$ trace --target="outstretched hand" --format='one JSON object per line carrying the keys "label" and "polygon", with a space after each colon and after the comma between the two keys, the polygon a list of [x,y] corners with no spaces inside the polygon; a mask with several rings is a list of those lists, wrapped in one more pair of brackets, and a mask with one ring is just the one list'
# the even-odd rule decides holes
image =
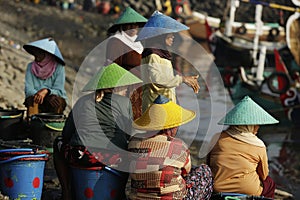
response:
{"label": "outstretched hand", "polygon": [[200,88],[200,86],[198,82],[198,79],[199,75],[195,75],[197,76],[183,76],[183,82],[187,84],[188,86],[192,87],[193,91],[196,93],[198,93]]}

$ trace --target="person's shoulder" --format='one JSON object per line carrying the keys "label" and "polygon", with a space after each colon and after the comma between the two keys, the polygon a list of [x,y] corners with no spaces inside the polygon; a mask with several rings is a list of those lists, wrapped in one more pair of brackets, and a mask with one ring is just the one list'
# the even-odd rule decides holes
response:
{"label": "person's shoulder", "polygon": [[124,42],[118,38],[114,37],[110,37],[112,38],[109,38],[108,43],[110,45],[124,45]]}
{"label": "person's shoulder", "polygon": [[130,99],[128,97],[121,95],[117,94],[113,94],[112,97],[113,98],[115,98],[115,100],[122,102],[126,103],[124,102],[130,102]]}
{"label": "person's shoulder", "polygon": [[90,105],[91,103],[89,102],[94,102],[94,95],[93,93],[89,93],[87,94],[86,94],[82,96],[76,101],[75,106],[84,107],[86,105]]}

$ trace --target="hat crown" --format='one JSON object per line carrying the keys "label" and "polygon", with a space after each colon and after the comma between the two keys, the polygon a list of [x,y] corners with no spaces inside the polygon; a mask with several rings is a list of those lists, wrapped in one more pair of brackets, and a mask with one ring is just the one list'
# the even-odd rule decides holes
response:
{"label": "hat crown", "polygon": [[162,95],[159,95],[146,111],[142,114],[142,116],[137,119],[133,122],[133,127],[137,129],[144,130],[160,130],[172,128],[177,127],[184,124],[189,122],[194,119],[196,115],[194,111],[188,110],[183,108],[175,103],[171,101],[166,97]]}
{"label": "hat crown", "polygon": [[38,40],[24,45],[23,47],[28,53],[32,54],[30,50],[33,47],[43,50],[55,56],[63,65],[65,64],[64,59],[58,47],[58,46],[55,41],[51,38],[46,38],[44,39]]}
{"label": "hat crown", "polygon": [[227,113],[225,117],[218,122],[218,124],[231,125],[259,125],[274,124],[280,122],[274,118],[267,112],[250,98],[249,96],[245,96],[234,108]]}
{"label": "hat crown", "polygon": [[99,89],[103,89],[119,87],[123,86],[130,85],[143,82],[142,81],[142,80],[137,77],[133,74],[115,63],[110,64],[110,65],[102,67],[101,68],[90,80],[85,86],[82,91],[93,91]]}
{"label": "hat crown", "polygon": [[125,10],[116,21],[114,24],[115,25],[125,24],[132,23],[146,23],[147,21],[147,19],[138,13],[133,9],[131,7],[127,7]]}
{"label": "hat crown", "polygon": [[138,41],[147,39],[164,34],[171,33],[179,32],[180,31],[187,30],[190,28],[185,25],[172,18],[161,13],[159,11],[155,11],[148,20],[138,35],[137,39],[136,40]]}

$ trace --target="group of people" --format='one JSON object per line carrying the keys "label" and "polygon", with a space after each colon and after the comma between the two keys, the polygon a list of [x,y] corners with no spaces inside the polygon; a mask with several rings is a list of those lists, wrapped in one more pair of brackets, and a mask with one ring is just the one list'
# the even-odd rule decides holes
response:
{"label": "group of people", "polygon": [[[108,31],[108,39],[105,66],[99,66],[99,70],[89,81],[82,90],[88,93],[81,97],[73,107],[66,120],[62,135],[54,141],[54,162],[57,174],[62,187],[62,199],[67,200],[76,199],[72,186],[71,168],[88,168],[95,167],[103,169],[103,177],[109,176],[117,182],[114,195],[97,197],[98,199],[210,199],[213,192],[232,192],[273,198],[275,187],[273,180],[268,176],[268,165],[266,148],[263,142],[256,136],[259,125],[275,123],[279,122],[270,115],[248,97],[246,97],[228,113],[219,123],[230,127],[217,136],[212,149],[207,158],[207,163],[199,166],[192,166],[189,149],[185,142],[176,136],[179,127],[195,119],[195,112],[181,107],[176,100],[176,87],[183,83],[191,87],[194,93],[198,93],[200,88],[198,81],[199,74],[188,76],[175,74],[173,70],[171,48],[175,37],[174,33],[189,29],[185,25],[157,11],[156,10],[148,20],[128,6]],[[35,57],[34,61],[28,64],[26,74],[25,89],[27,113],[27,118],[39,112],[63,113],[68,101],[64,87],[65,75],[64,66],[65,62],[54,40],[47,38],[24,45],[24,49]],[[130,178],[131,184],[129,194],[125,195],[125,187]],[[103,191],[112,189],[105,183],[108,179],[103,178]],[[111,176],[112,171],[119,176]]]}

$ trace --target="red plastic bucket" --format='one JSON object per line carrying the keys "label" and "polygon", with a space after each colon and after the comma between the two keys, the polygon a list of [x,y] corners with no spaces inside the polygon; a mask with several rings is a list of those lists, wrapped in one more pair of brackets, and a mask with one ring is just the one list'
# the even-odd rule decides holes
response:
{"label": "red plastic bucket", "polygon": [[40,200],[42,193],[44,170],[45,162],[48,159],[47,154],[36,153],[31,149],[5,149],[0,151],[0,189],[3,194],[7,196],[11,199],[26,200],[33,200],[31,199]]}

